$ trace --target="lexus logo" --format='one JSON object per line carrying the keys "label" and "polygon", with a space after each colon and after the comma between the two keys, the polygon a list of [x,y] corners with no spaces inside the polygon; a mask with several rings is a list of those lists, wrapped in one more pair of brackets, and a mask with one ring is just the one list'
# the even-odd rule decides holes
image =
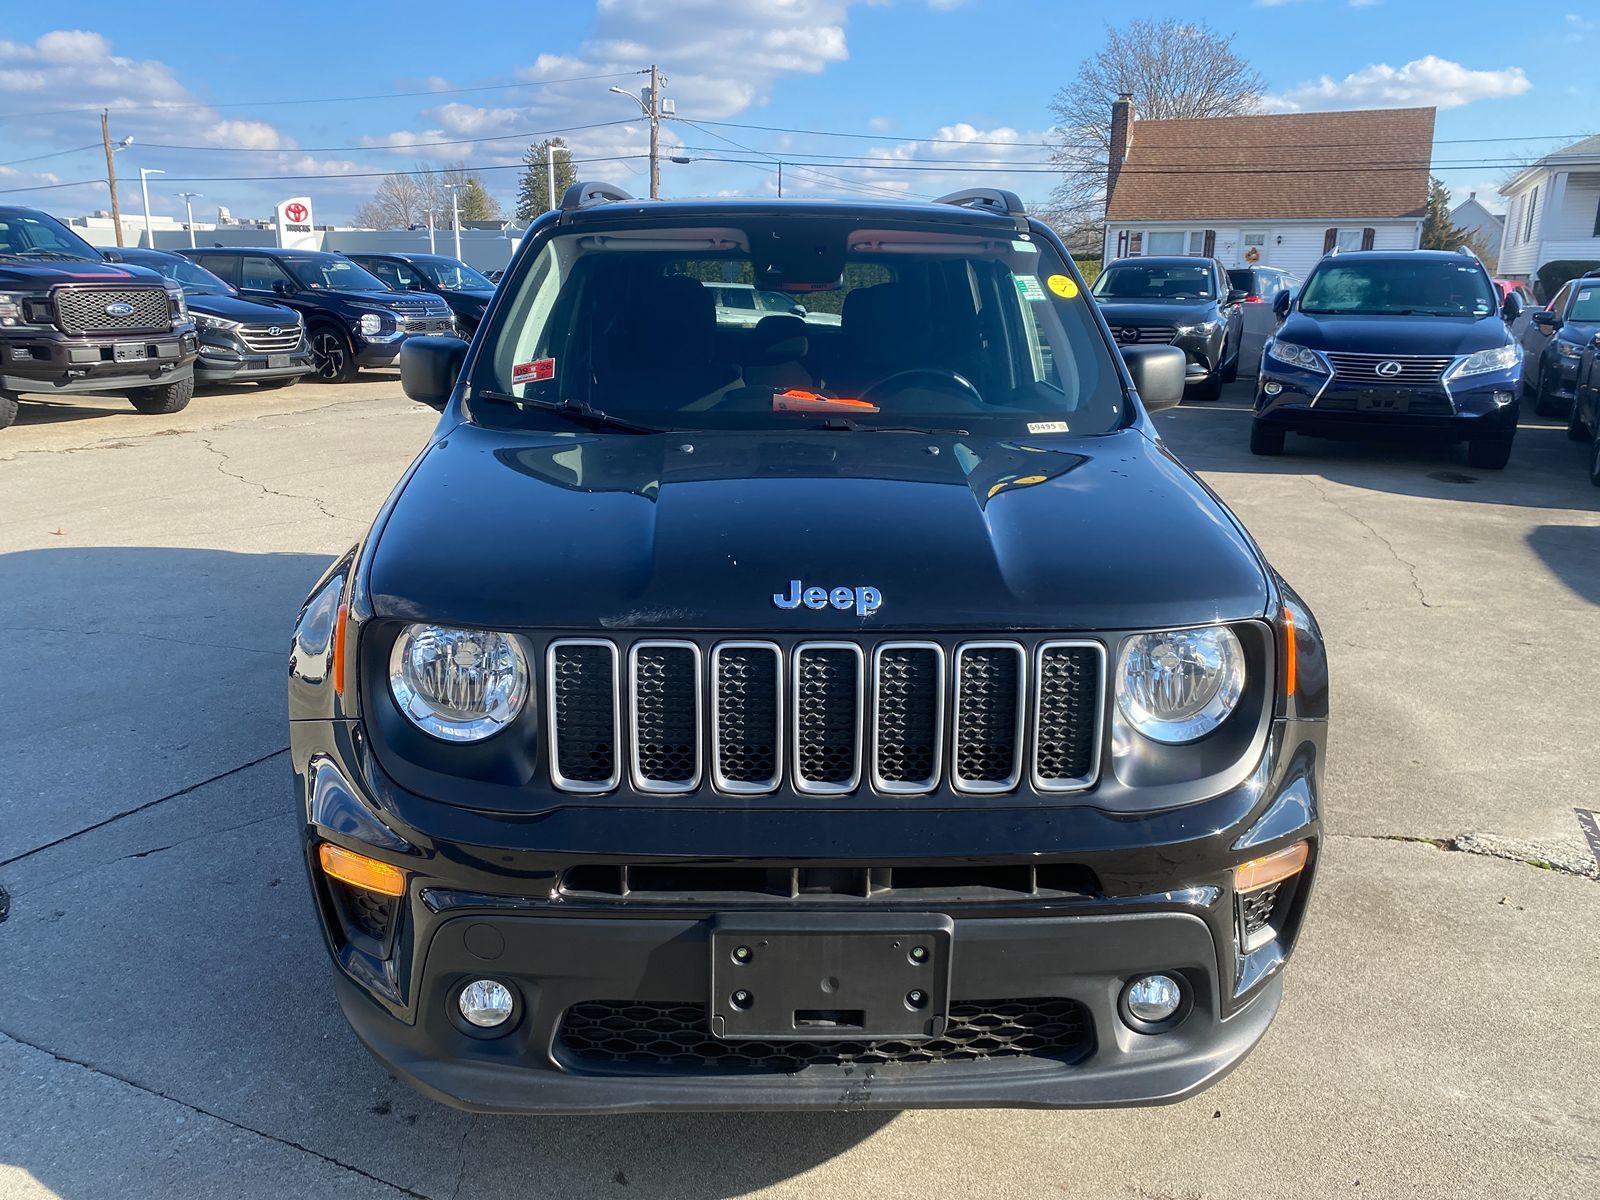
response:
{"label": "lexus logo", "polygon": [[133,305],[125,302],[111,302],[106,305],[104,311],[106,315],[114,317],[123,317],[131,315],[135,311]]}
{"label": "lexus logo", "polygon": [[1374,369],[1377,375],[1386,378],[1392,378],[1401,374],[1403,370],[1402,364],[1393,360],[1386,360],[1377,364]]}
{"label": "lexus logo", "polygon": [[286,205],[284,211],[285,215],[290,221],[298,223],[304,221],[310,213],[307,206],[299,202],[293,202]]}

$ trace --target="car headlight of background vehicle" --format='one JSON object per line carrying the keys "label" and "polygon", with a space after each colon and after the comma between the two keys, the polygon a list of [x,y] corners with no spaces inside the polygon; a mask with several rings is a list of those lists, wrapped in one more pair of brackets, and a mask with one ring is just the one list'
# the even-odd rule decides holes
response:
{"label": "car headlight of background vehicle", "polygon": [[1557,338],[1554,342],[1554,349],[1559,356],[1576,359],[1582,356],[1584,347],[1577,343]]}
{"label": "car headlight of background vehicle", "polygon": [[402,629],[391,652],[389,674],[391,693],[402,712],[421,730],[441,740],[458,743],[482,741],[498,732],[517,718],[529,694],[529,670],[523,650],[515,638],[493,631],[411,624]]}
{"label": "car headlight of background vehicle", "polygon": [[1447,380],[1464,376],[1510,370],[1521,362],[1521,348],[1514,342],[1497,348],[1475,352],[1459,360],[1446,375]]}
{"label": "car headlight of background vehicle", "polygon": [[189,315],[185,292],[181,288],[167,290],[175,320],[180,321],[188,319]]}
{"label": "car headlight of background vehicle", "polygon": [[1177,333],[1184,336],[1211,335],[1218,331],[1224,323],[1217,320],[1208,320],[1195,323],[1177,325]]}
{"label": "car headlight of background vehicle", "polygon": [[1197,740],[1218,728],[1235,708],[1244,690],[1246,673],[1244,652],[1236,635],[1226,627],[1217,626],[1136,635],[1124,641],[1117,669],[1117,703],[1122,717],[1143,736],[1163,744],[1181,744]]}
{"label": "car headlight of background vehicle", "polygon": [[223,331],[228,332],[238,328],[239,323],[199,312],[194,312],[193,317],[194,321],[200,329]]}
{"label": "car headlight of background vehicle", "polygon": [[1328,369],[1319,353],[1303,346],[1273,338],[1268,344],[1267,351],[1269,356],[1285,364],[1324,374],[1328,374]]}

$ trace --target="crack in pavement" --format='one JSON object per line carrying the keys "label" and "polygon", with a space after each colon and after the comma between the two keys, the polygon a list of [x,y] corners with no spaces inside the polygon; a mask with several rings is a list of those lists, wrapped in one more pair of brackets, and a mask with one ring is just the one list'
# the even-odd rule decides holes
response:
{"label": "crack in pavement", "polygon": [[1316,491],[1321,499],[1366,530],[1381,543],[1395,560],[1407,569],[1410,583],[1421,605],[1426,608],[1443,607],[1428,600],[1420,582],[1418,566],[1400,555],[1390,540],[1373,525],[1333,497],[1317,477],[1308,474],[1300,476]]}
{"label": "crack in pavement", "polygon": [[75,636],[95,636],[133,638],[176,644],[220,649],[277,656],[284,652],[280,649],[269,649],[203,641],[192,638],[176,638],[137,631],[110,629],[90,629],[41,626],[8,626],[9,630],[24,632],[44,632]]}
{"label": "crack in pavement", "polygon": [[214,1111],[186,1101],[161,1090],[94,1064],[60,1053],[1,1028],[0,1036],[47,1056],[59,1063],[79,1068],[123,1084],[151,1096],[164,1100],[241,1132],[254,1135],[274,1143],[294,1150],[393,1190],[399,1194],[421,1200],[434,1200],[430,1196],[385,1179],[359,1167],[318,1151],[292,1139],[279,1136],[232,1119]]}
{"label": "crack in pavement", "polygon": [[309,501],[326,517],[331,520],[358,523],[352,518],[346,517],[331,511],[320,497],[277,490],[244,475],[227,469],[227,465],[230,461],[230,456],[215,446],[210,438],[203,437],[199,440],[205,448],[218,458],[217,469],[224,476],[258,489],[264,495]]}
{"label": "crack in pavement", "polygon": [[1524,841],[1500,835],[1476,833],[1467,833],[1452,837],[1440,837],[1399,834],[1340,834],[1327,834],[1329,838],[1343,840],[1365,840],[1425,844],[1444,852],[1492,858],[1519,863],[1556,874],[1600,881],[1600,862],[1585,855],[1580,851],[1569,855],[1563,848],[1544,843]]}
{"label": "crack in pavement", "polygon": [[230,777],[288,752],[289,747],[283,747],[168,794],[115,814],[100,821],[4,860],[0,860],[0,868],[9,866],[59,846],[133,815],[143,812],[163,803],[192,793],[211,784]]}

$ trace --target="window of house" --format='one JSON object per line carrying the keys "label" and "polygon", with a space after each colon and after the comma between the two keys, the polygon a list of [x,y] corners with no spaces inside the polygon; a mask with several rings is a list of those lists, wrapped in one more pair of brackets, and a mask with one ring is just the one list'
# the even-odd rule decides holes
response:
{"label": "window of house", "polygon": [[1172,255],[1182,255],[1186,253],[1186,242],[1188,235],[1181,231],[1149,231],[1144,236],[1144,253],[1149,256]]}
{"label": "window of house", "polygon": [[1336,248],[1341,252],[1358,251],[1362,249],[1363,235],[1363,229],[1339,229],[1336,236]]}
{"label": "window of house", "polygon": [[1539,189],[1537,184],[1528,195],[1524,215],[1524,226],[1522,238],[1523,243],[1531,241],[1535,210],[1537,206]]}

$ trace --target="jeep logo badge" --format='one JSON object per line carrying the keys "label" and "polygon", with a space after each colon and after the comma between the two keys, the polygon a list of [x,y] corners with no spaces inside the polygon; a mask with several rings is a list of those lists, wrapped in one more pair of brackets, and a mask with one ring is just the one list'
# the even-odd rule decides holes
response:
{"label": "jeep logo badge", "polygon": [[821,610],[830,607],[840,611],[848,611],[853,608],[860,617],[871,616],[881,606],[882,596],[878,589],[868,586],[838,586],[831,589],[815,586],[805,587],[799,579],[789,581],[789,594],[775,593],[771,599],[779,609],[794,610],[802,606],[812,610]]}
{"label": "jeep logo badge", "polygon": [[131,315],[134,311],[134,306],[128,303],[119,301],[109,303],[105,306],[104,311],[106,315],[114,317],[123,317]]}
{"label": "jeep logo badge", "polygon": [[1386,378],[1392,378],[1401,374],[1403,367],[1401,363],[1393,360],[1386,360],[1376,364],[1375,371],[1379,376]]}

